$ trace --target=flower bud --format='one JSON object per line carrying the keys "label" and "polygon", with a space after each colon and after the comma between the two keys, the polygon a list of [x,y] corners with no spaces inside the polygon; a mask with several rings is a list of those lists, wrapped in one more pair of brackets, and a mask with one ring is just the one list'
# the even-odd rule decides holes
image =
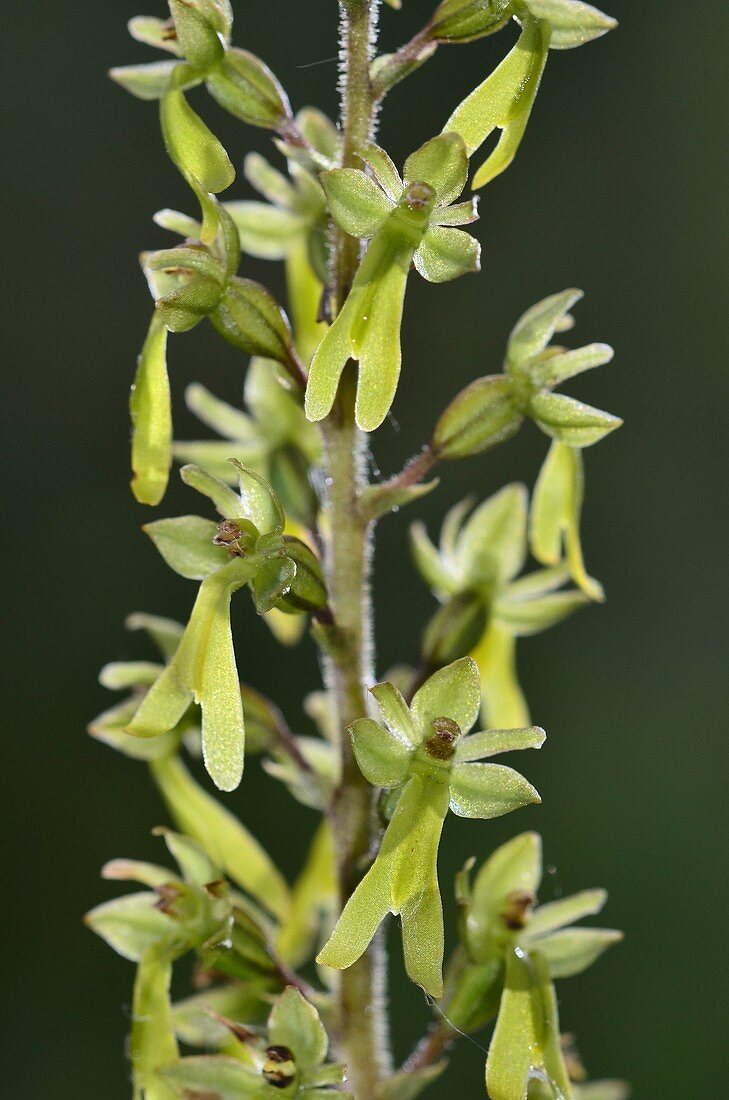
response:
{"label": "flower bud", "polygon": [[503,27],[512,15],[512,7],[511,0],[443,0],[436,10],[430,24],[430,38],[438,43],[466,43],[491,34]]}
{"label": "flower bud", "polygon": [[310,528],[317,513],[318,503],[317,496],[309,475],[309,465],[305,456],[299,449],[290,445],[285,445],[273,452],[269,474],[270,481],[274,490],[280,498],[285,514],[296,521]]}
{"label": "flower bud", "polygon": [[483,452],[515,435],[523,421],[523,416],[514,405],[512,380],[502,375],[479,378],[465,388],[451,403],[440,418],[435,428],[432,446],[439,458],[449,460],[472,456]]}
{"label": "flower bud", "polygon": [[327,606],[327,594],[320,562],[317,557],[307,545],[296,537],[284,536],[286,556],[296,564],[296,573],[288,591],[278,605],[282,610],[299,611],[320,611]]}
{"label": "flower bud", "polygon": [[277,130],[288,120],[292,118],[291,108],[285,92],[272,72],[262,61],[249,52],[236,48],[228,49],[222,62],[208,77],[207,86],[210,93],[221,106],[236,117],[251,125]]}
{"label": "flower bud", "polygon": [[273,703],[263,695],[248,685],[241,683],[241,696],[243,701],[246,724],[246,753],[258,753],[267,751],[277,738],[280,727],[283,721],[281,714]]}
{"label": "flower bud", "polygon": [[424,661],[433,667],[441,667],[469,654],[481,639],[486,628],[487,610],[481,598],[471,593],[464,593],[457,596],[438,610],[428,625],[424,635],[422,648]]}
{"label": "flower bud", "polygon": [[250,279],[231,278],[218,308],[211,318],[216,329],[231,343],[247,354],[275,360],[285,365],[290,364],[292,357],[291,332],[285,315],[272,295],[261,285]]}
{"label": "flower bud", "polygon": [[467,1033],[475,1031],[486,1025],[497,1013],[503,988],[504,976],[502,959],[494,958],[485,963],[468,966],[459,977],[452,992],[448,1010],[449,1018],[454,1026]]}

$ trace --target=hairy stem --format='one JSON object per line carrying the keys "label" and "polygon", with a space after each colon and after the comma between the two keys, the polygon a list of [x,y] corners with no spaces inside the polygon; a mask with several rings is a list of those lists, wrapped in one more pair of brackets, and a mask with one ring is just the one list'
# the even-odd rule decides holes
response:
{"label": "hairy stem", "polygon": [[409,488],[419,483],[438,463],[438,455],[427,445],[419,454],[411,459],[399,474],[395,475],[381,484],[379,488],[383,491]]}
{"label": "hairy stem", "polygon": [[[359,510],[359,498],[365,482],[364,461],[365,438],[354,422],[355,373],[351,367],[344,374],[334,409],[323,425],[328,502],[326,545],[326,573],[337,638],[327,657],[327,683],[341,733],[341,781],[333,802],[332,813],[340,907],[344,906],[367,866],[376,830],[374,792],[358,770],[345,727],[367,713],[366,686],[371,680],[371,607],[369,589],[368,528]],[[351,1087],[358,1100],[373,1100],[379,1080],[390,1069],[385,1010],[386,967],[382,940],[378,937],[359,961],[341,974],[338,994],[337,1041],[348,1067]],[[354,166],[357,149],[372,136],[374,113],[369,80],[369,69],[379,0],[341,0],[343,165]],[[354,279],[359,259],[359,242],[340,232],[335,233],[331,291],[334,312],[340,310]]]}
{"label": "hairy stem", "polygon": [[430,1030],[402,1067],[402,1072],[415,1073],[437,1064],[457,1037],[459,1033],[442,1020],[433,1024]]}

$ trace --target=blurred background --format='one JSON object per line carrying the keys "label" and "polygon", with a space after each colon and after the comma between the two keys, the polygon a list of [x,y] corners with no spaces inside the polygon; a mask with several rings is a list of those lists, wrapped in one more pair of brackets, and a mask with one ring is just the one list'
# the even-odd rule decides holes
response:
{"label": "blurred background", "polygon": [[[726,873],[721,844],[725,805],[726,611],[722,596],[728,528],[725,505],[727,378],[721,339],[726,312],[725,165],[720,135],[725,67],[719,5],[605,0],[622,27],[601,41],[551,58],[517,163],[483,193],[478,234],[484,245],[484,273],[440,288],[410,280],[404,335],[406,366],[394,416],[373,441],[375,464],[387,475],[419,448],[446,401],[474,376],[498,371],[508,330],[522,310],[543,296],[572,285],[585,288],[574,339],[615,344],[616,362],[571,384],[570,393],[626,417],[625,428],[588,453],[585,539],[588,567],[607,586],[608,602],[521,646],[521,665],[534,716],[551,734],[546,749],[528,763],[545,805],[489,825],[451,821],[442,858],[444,891],[466,855],[482,857],[517,830],[540,829],[549,866],[542,899],[597,884],[611,891],[603,922],[626,930],[626,940],[585,975],[560,983],[562,1026],[575,1032],[592,1076],[626,1076],[639,1100],[718,1096],[717,1002],[728,949],[719,916]],[[128,493],[128,390],[151,307],[136,253],[167,241],[150,217],[162,205],[192,210],[190,195],[162,151],[155,106],[134,100],[105,79],[108,66],[153,58],[124,31],[138,0],[23,1],[4,10],[5,273],[3,339],[8,374],[2,403],[6,534],[2,542],[5,622],[5,865],[4,1004],[13,1041],[1,1071],[8,1096],[119,1100],[130,1095],[124,1045],[134,969],[81,926],[81,913],[115,892],[97,873],[109,856],[160,857],[149,829],[166,819],[143,768],[87,738],[85,724],[112,701],[94,679],[102,662],[148,653],[122,626],[129,610],[185,617],[195,589],[166,569],[138,527],[149,517]],[[312,102],[336,112],[335,7],[333,0],[238,2],[235,41],[267,59],[298,106]],[[513,36],[510,31],[466,48],[449,48],[391,95],[382,118],[381,140],[398,161],[440,127],[455,103],[493,67]],[[410,564],[405,533],[415,510],[381,523],[374,571],[380,668],[415,657],[418,633],[433,605]],[[238,657],[243,678],[277,697],[293,724],[303,729],[301,699],[318,681],[311,645],[282,655],[243,598],[238,601]],[[546,439],[531,428],[491,455],[454,465],[420,509],[433,533],[449,504],[471,492],[484,496],[515,477],[532,484],[546,449]],[[293,875],[315,818],[252,766],[231,802]],[[241,395],[241,359],[204,326],[172,345],[171,364],[180,436],[194,430],[180,400],[186,383],[198,377],[233,402]],[[427,1021],[427,1005],[402,975],[399,947],[392,953],[399,1056],[404,1055]],[[483,1053],[465,1040],[454,1055],[455,1070],[431,1095],[480,1097]],[[266,135],[237,125],[201,98],[203,112],[239,167],[247,150],[267,148]],[[393,48],[423,24],[431,0],[406,0],[403,13],[382,12],[382,47]],[[282,294],[279,270],[250,261],[245,270]],[[190,508],[191,496],[174,486],[159,514]],[[230,196],[252,197],[242,175]]]}

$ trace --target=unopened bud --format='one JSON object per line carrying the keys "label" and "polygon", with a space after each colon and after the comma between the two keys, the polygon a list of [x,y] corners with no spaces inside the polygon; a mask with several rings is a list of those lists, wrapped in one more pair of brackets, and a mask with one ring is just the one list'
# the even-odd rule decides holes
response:
{"label": "unopened bud", "polygon": [[223,60],[208,77],[207,87],[214,99],[226,110],[248,124],[264,128],[277,130],[293,117],[287,95],[272,72],[259,58],[244,50],[234,48],[227,51]]}
{"label": "unopened bud", "polygon": [[491,34],[503,27],[512,15],[512,7],[511,0],[445,0],[437,7],[429,27],[430,39],[439,43],[466,43]]}
{"label": "unopened bud", "polygon": [[310,466],[303,453],[295,446],[285,445],[272,453],[269,477],[272,487],[278,496],[286,515],[297,522],[309,528],[313,526],[318,509],[318,499],[310,475]]}
{"label": "unopened bud", "polygon": [[479,454],[512,437],[519,430],[524,418],[515,405],[511,379],[502,374],[478,379],[465,388],[451,403],[439,419],[434,432],[432,447],[440,459],[457,459]]}
{"label": "unopened bud", "polygon": [[305,543],[295,537],[285,536],[285,555],[296,564],[296,573],[288,591],[279,603],[280,609],[303,612],[313,612],[322,610],[327,604],[327,592],[319,559]]}
{"label": "unopened bud", "polygon": [[422,648],[424,661],[431,667],[442,667],[470,653],[481,639],[486,628],[488,610],[480,597],[469,593],[465,593],[457,596],[438,610],[428,625],[424,635]]}
{"label": "unopened bud", "polygon": [[275,299],[263,286],[251,280],[235,277],[230,279],[218,308],[211,317],[214,326],[229,342],[247,354],[275,360],[288,367],[292,361],[292,338],[288,321]]}

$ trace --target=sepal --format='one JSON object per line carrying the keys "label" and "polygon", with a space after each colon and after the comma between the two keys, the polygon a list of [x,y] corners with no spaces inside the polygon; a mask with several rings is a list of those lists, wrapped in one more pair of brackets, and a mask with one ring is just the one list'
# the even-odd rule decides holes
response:
{"label": "sepal", "polygon": [[381,227],[393,208],[393,204],[373,181],[360,170],[348,168],[342,168],[323,173],[321,178],[328,201],[331,214],[338,226],[351,236],[362,238],[372,237]]}
{"label": "sepal", "polygon": [[535,395],[530,401],[529,412],[539,428],[552,438],[573,448],[582,448],[591,446],[622,425],[620,418],[564,395],[543,392]]}
{"label": "sepal", "polygon": [[551,27],[550,49],[570,49],[581,46],[602,36],[617,27],[617,21],[583,0],[524,0],[525,5],[536,18],[548,21]]}
{"label": "sepal", "polygon": [[167,564],[179,575],[188,579],[203,580],[226,564],[227,558],[225,551],[214,543],[218,527],[215,523],[194,515],[189,515],[170,519],[163,519],[147,524],[143,528]]}
{"label": "sepal", "polygon": [[[139,962],[150,947],[173,943],[178,936],[178,928],[169,916],[156,907],[160,897],[154,892],[147,891],[126,895],[101,904],[90,911],[84,918],[85,923],[118,954],[130,961]],[[174,877],[168,872],[168,878]]]}
{"label": "sepal", "polygon": [[409,769],[412,745],[370,719],[364,718],[353,723],[348,730],[351,737],[356,759],[361,772],[370,783],[381,788],[395,788],[405,781]]}
{"label": "sepal", "polygon": [[223,58],[225,47],[222,35],[225,30],[229,31],[229,20],[225,20],[223,13],[223,5],[215,0],[168,0],[170,10],[174,23],[178,48],[180,52],[195,70],[207,72]]}
{"label": "sepal", "polygon": [[501,816],[528,805],[541,803],[541,799],[535,788],[517,772],[503,765],[474,763],[456,763],[452,769],[450,807],[457,816],[487,820]]}
{"label": "sepal", "polygon": [[127,24],[127,28],[132,38],[142,43],[171,53],[179,56],[180,52],[176,29],[172,20],[148,16],[138,16],[130,19]]}
{"label": "sepal", "polygon": [[481,245],[476,239],[459,229],[435,225],[427,230],[419,247],[414,254],[414,263],[417,271],[426,280],[433,283],[447,282],[466,274],[480,271]]}
{"label": "sepal", "polygon": [[507,344],[507,362],[511,371],[517,370],[544,352],[556,332],[563,331],[565,326],[569,324],[570,309],[585,296],[582,290],[571,288],[562,292],[549,296],[528,309],[519,319],[510,333]]}
{"label": "sepal", "polygon": [[580,974],[589,967],[610,947],[622,941],[623,935],[621,931],[591,928],[568,928],[554,933],[543,939],[529,940],[529,948],[538,951],[546,964],[551,978],[560,979]]}
{"label": "sepal", "polygon": [[[137,98],[146,101],[161,100],[172,87],[174,71],[179,67],[180,62],[163,60],[144,64],[115,67],[109,70],[109,76],[114,82]],[[200,81],[191,73],[183,85],[184,89],[192,87]]]}
{"label": "sepal", "polygon": [[461,136],[455,132],[445,132],[426,142],[406,159],[403,170],[403,180],[405,187],[418,183],[424,183],[434,189],[438,207],[447,207],[460,196],[466,185],[468,174],[468,159],[466,145]]}

